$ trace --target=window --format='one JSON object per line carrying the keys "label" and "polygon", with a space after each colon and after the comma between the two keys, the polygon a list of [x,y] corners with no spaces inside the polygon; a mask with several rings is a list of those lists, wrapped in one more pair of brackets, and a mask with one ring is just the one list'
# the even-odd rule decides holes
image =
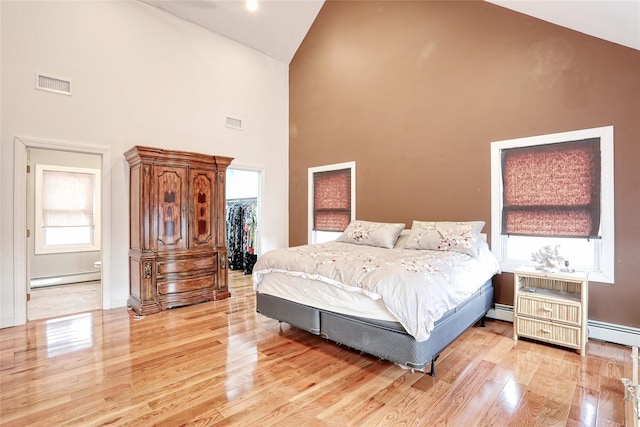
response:
{"label": "window", "polygon": [[65,167],[37,164],[36,168],[35,185],[35,254],[89,251],[96,251],[100,249],[100,217],[99,213],[100,177],[100,171],[96,169]]}
{"label": "window", "polygon": [[491,144],[492,192],[492,250],[500,260],[503,271],[511,271],[523,264],[531,264],[531,254],[544,246],[560,246],[559,251],[570,263],[570,268],[590,271],[590,280],[613,284],[614,276],[613,130],[613,126],[562,133],[495,142]]}
{"label": "window", "polygon": [[319,243],[334,240],[343,232],[355,216],[355,161],[345,163],[309,168],[308,180],[309,184],[309,243]]}
{"label": "window", "polygon": [[596,138],[586,140],[502,149],[502,182],[503,186],[502,235],[519,235],[532,236],[597,238],[599,232],[600,210],[600,140]]}

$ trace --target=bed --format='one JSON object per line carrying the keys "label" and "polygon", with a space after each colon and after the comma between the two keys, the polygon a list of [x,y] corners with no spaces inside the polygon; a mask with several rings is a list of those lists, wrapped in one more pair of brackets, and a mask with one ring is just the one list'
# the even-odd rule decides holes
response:
{"label": "bed", "polygon": [[424,371],[430,363],[430,374],[435,376],[435,362],[441,351],[467,329],[484,318],[493,303],[492,277],[499,272],[499,264],[480,233],[485,223],[481,221],[461,222],[440,222],[414,221],[410,230],[404,230],[406,224],[353,221],[336,241],[269,251],[258,258],[253,270],[253,284],[256,295],[256,310],[261,314],[349,347],[395,363],[405,368]]}

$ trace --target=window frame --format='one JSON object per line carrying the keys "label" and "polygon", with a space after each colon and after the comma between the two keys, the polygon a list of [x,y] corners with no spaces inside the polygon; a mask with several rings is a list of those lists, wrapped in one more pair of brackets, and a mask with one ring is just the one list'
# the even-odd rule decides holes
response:
{"label": "window frame", "polygon": [[320,166],[308,168],[308,243],[311,244],[324,242],[334,240],[342,234],[342,232],[338,232],[318,231],[314,230],[314,173],[336,171],[346,169],[350,169],[351,181],[351,221],[356,218],[356,165],[355,161]]}
{"label": "window frame", "polygon": [[[566,142],[594,138],[600,138],[601,163],[600,226],[600,239],[595,239],[594,254],[599,269],[589,269],[589,280],[604,283],[614,283],[615,273],[614,269],[615,261],[614,251],[615,247],[614,198],[614,135],[613,126],[601,127],[499,141],[491,142],[491,249],[499,260],[502,272],[512,272],[524,263],[520,260],[507,259],[508,240],[509,236],[500,234],[502,230],[503,192],[501,152],[505,149]],[[541,248],[531,248],[531,253]]]}
{"label": "window frame", "polygon": [[[100,169],[40,164],[35,164],[35,192],[34,197],[35,201],[34,224],[34,251],[36,255],[67,253],[99,251],[101,246],[101,214],[100,199],[101,173]],[[47,245],[44,232],[42,212],[43,207],[41,194],[43,174],[44,171],[51,171],[88,174],[94,175],[93,212],[94,223],[91,233],[91,239],[92,243],[82,244]]]}

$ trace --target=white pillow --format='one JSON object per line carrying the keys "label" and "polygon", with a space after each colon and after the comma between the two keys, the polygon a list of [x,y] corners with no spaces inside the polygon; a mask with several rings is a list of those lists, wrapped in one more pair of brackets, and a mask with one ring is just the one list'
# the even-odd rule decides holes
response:
{"label": "white pillow", "polygon": [[402,230],[397,239],[394,245],[395,250],[396,249],[404,249],[406,243],[409,237],[411,229],[405,229],[403,230]]}
{"label": "white pillow", "polygon": [[414,220],[412,226],[409,238],[405,245],[405,249],[423,249],[445,251],[452,251],[464,253],[477,258],[482,240],[480,236],[481,231],[485,225],[485,221],[457,222],[439,222],[417,221]]}
{"label": "white pillow", "polygon": [[360,245],[365,245],[386,248],[393,248],[398,236],[405,227],[405,223],[388,223],[372,222],[357,220],[353,220],[337,240],[337,241],[350,243]]}

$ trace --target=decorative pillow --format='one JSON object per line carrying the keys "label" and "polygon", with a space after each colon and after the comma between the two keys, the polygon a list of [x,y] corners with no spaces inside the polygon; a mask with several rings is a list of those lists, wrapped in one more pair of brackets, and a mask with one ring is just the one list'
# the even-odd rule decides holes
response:
{"label": "decorative pillow", "polygon": [[480,236],[480,232],[485,225],[485,221],[457,222],[436,222],[416,221],[414,220],[409,238],[405,246],[406,249],[424,249],[444,251],[452,251],[464,253],[477,258],[482,240]]}
{"label": "decorative pillow", "polygon": [[349,225],[337,241],[361,245],[373,246],[387,248],[393,248],[398,236],[405,227],[405,223],[389,223],[371,222],[358,220],[354,220]]}
{"label": "decorative pillow", "polygon": [[406,243],[407,243],[410,233],[411,229],[403,229],[399,235],[394,245],[395,250],[396,249],[404,249]]}

